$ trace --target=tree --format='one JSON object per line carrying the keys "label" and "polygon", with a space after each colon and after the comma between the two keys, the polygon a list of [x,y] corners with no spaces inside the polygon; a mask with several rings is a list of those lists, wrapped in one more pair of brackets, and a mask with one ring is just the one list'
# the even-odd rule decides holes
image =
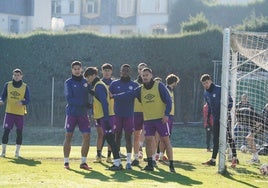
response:
{"label": "tree", "polygon": [[209,22],[206,18],[204,14],[204,12],[203,14],[202,12],[198,14],[194,17],[190,16],[189,19],[189,21],[185,22],[184,21],[181,25],[181,31],[182,33],[189,32],[198,32],[202,31],[207,30],[209,26]]}
{"label": "tree", "polygon": [[262,16],[264,15],[258,16],[257,17],[255,11],[253,11],[250,15],[243,20],[243,24],[239,25],[234,29],[239,30],[248,31],[261,32],[268,32],[268,17]]}

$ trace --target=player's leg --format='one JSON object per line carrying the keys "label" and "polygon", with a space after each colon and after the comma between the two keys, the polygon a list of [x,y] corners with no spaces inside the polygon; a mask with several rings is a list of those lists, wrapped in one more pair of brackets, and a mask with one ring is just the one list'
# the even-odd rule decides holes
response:
{"label": "player's leg", "polygon": [[161,121],[157,124],[157,131],[160,137],[161,141],[166,149],[167,156],[169,161],[169,164],[170,172],[175,173],[175,170],[173,162],[173,149],[170,140],[170,128],[168,124],[168,123],[163,124]]}
{"label": "player's leg", "polygon": [[134,117],[132,116],[133,117],[128,117],[124,118],[123,124],[123,128],[125,133],[125,140],[126,144],[127,158],[126,169],[132,169],[131,164],[132,148],[132,138],[134,127]]}
{"label": "player's leg", "polygon": [[15,157],[19,158],[20,156],[20,150],[22,143],[22,133],[24,125],[24,116],[17,116],[13,119],[15,119],[15,124],[17,128],[16,133],[16,144]]}
{"label": "player's leg", "polygon": [[143,117],[142,113],[138,114],[139,113],[135,113],[134,118],[134,141],[133,145],[134,153],[134,159],[131,164],[133,166],[138,166],[139,164],[139,158],[140,138],[143,127]]}
{"label": "player's leg", "polygon": [[97,137],[96,142],[97,151],[96,160],[95,158],[94,162],[101,162],[102,160],[102,151],[104,136],[102,128],[100,124],[100,120],[98,120],[100,119],[96,120],[96,125],[95,125],[97,133]]}
{"label": "player's leg", "polygon": [[155,141],[155,137],[156,127],[155,125],[151,123],[146,122],[144,123],[145,137],[145,143],[147,159],[147,166],[143,169],[147,171],[152,171],[154,170],[153,161],[152,157],[154,153],[156,148]]}
{"label": "player's leg", "polygon": [[66,116],[65,123],[65,138],[63,144],[64,163],[64,168],[69,169],[69,157],[71,149],[71,142],[73,135],[74,130],[76,125],[76,118],[71,116]]}
{"label": "player's leg", "polygon": [[12,129],[15,122],[14,119],[14,115],[10,114],[7,114],[6,112],[4,119],[3,125],[4,131],[2,138],[2,150],[1,157],[5,157],[6,153],[6,148],[9,140],[9,136],[10,132]]}
{"label": "player's leg", "polygon": [[123,118],[118,116],[115,116],[115,137],[116,145],[117,145],[120,156],[120,158],[125,158],[127,157],[120,152],[121,146],[121,142],[123,130]]}
{"label": "player's leg", "polygon": [[78,119],[78,123],[79,129],[82,133],[82,139],[81,156],[81,161],[80,168],[86,170],[93,169],[87,165],[87,157],[89,149],[90,143],[90,135],[91,131],[89,119],[87,115],[83,116],[80,116]]}

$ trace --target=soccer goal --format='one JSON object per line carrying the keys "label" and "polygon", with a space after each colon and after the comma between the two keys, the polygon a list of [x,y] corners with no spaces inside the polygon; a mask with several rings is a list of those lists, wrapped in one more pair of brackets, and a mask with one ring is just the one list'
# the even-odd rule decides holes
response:
{"label": "soccer goal", "polygon": [[[223,35],[222,75],[221,80],[222,91],[221,94],[221,114],[220,125],[221,123],[220,134],[219,163],[218,169],[220,173],[224,172],[226,169],[226,147],[227,149],[226,137],[228,106],[228,95],[231,95],[233,102],[233,107],[230,112],[232,121],[231,122],[232,133],[238,153],[238,159],[243,155],[243,159],[246,158],[250,161],[255,151],[259,152],[260,156],[258,159],[262,165],[263,162],[268,162],[268,156],[262,157],[264,152],[263,149],[268,142],[267,123],[268,125],[268,104],[267,106],[267,112],[264,111],[265,107],[268,102],[268,33],[234,31],[230,29],[225,29]],[[253,141],[249,141],[245,138],[250,131],[253,131]],[[246,161],[239,161],[242,163],[246,163]]]}

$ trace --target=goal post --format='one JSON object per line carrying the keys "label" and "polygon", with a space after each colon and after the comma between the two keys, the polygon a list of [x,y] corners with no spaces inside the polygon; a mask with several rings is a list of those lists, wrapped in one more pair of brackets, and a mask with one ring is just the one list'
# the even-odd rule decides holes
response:
{"label": "goal post", "polygon": [[[226,136],[228,113],[228,94],[233,98],[233,107],[230,112],[232,121],[231,125],[232,133],[238,152],[238,159],[240,154],[245,158],[251,159],[251,155],[257,153],[257,155],[260,148],[268,142],[268,132],[267,128],[268,120],[268,107],[267,110],[267,114],[263,111],[266,104],[268,104],[268,33],[235,31],[226,27],[223,32],[222,72],[221,81],[221,109],[220,126],[219,149],[219,159],[218,172],[221,173],[225,172],[226,168],[226,153],[227,145]],[[248,147],[251,153],[243,154],[238,151],[242,145]],[[254,142],[246,139],[246,135],[252,131],[254,134]],[[267,156],[257,158],[259,161],[268,162]],[[246,103],[240,102],[242,96],[246,96]],[[241,115],[239,109],[242,111],[249,111],[250,113]]]}

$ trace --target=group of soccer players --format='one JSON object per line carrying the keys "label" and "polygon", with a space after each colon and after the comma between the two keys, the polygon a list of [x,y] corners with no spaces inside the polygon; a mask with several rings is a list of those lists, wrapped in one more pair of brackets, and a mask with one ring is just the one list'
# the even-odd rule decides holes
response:
{"label": "group of soccer players", "polygon": [[[123,170],[121,159],[122,155],[120,151],[121,143],[121,139],[124,131],[126,147],[126,170],[131,170],[133,166],[139,166],[141,156],[140,153],[140,147],[142,144],[142,137],[144,132],[146,146],[147,164],[143,169],[147,171],[153,171],[156,164],[155,159],[157,147],[160,147],[160,159],[162,159],[164,151],[166,151],[169,163],[170,172],[175,173],[173,161],[173,153],[170,141],[170,135],[172,127],[174,112],[174,98],[173,91],[179,81],[179,77],[173,74],[168,75],[166,79],[166,86],[161,82],[154,80],[152,70],[144,63],[138,64],[138,80],[132,81],[130,76],[132,67],[128,64],[123,64],[120,68],[120,78],[113,80],[112,75],[113,68],[111,64],[106,63],[101,66],[103,78],[98,77],[99,73],[97,67],[87,67],[83,73],[81,61],[74,61],[71,65],[72,76],[65,81],[64,88],[65,95],[67,102],[65,127],[66,131],[63,149],[64,153],[64,168],[70,169],[69,161],[69,157],[71,149],[71,141],[75,127],[78,126],[82,134],[81,161],[80,168],[88,170],[92,168],[86,162],[89,149],[90,136],[91,128],[88,116],[88,111],[92,106],[93,116],[97,133],[97,154],[94,162],[102,162],[102,150],[105,139],[108,144],[108,152],[106,162],[113,163],[108,169],[114,171]],[[89,96],[93,97],[92,104],[89,103]],[[132,148],[134,148],[133,161],[132,158]],[[132,138],[134,134],[134,143],[132,143]],[[158,137],[160,142],[156,141]],[[113,161],[111,155],[111,154],[113,154]]]}

